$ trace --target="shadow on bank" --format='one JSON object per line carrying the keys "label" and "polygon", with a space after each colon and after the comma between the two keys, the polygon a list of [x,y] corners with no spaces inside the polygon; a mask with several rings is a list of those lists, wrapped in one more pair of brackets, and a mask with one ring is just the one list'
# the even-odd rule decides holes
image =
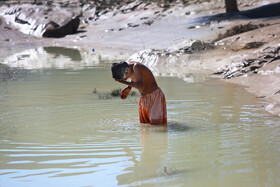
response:
{"label": "shadow on bank", "polygon": [[271,4],[265,5],[263,6],[248,10],[235,12],[231,13],[223,13],[209,16],[205,16],[199,19],[198,21],[202,21],[203,22],[207,20],[213,21],[217,20],[220,21],[225,20],[244,19],[254,19],[267,18],[271,18],[276,19],[280,17],[280,3],[273,3]]}

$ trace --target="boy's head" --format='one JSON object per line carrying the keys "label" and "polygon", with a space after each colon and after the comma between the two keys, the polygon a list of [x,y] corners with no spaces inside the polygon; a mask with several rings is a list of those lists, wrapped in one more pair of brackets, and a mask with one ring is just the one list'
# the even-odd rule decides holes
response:
{"label": "boy's head", "polygon": [[125,78],[126,68],[130,67],[129,66],[126,62],[120,62],[118,63],[113,63],[111,67],[112,75],[113,78],[119,80],[119,79],[123,79]]}

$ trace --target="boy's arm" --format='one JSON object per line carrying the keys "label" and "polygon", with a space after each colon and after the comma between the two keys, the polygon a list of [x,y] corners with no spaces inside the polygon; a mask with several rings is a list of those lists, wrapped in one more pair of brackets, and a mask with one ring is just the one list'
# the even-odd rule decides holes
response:
{"label": "boy's arm", "polygon": [[131,88],[132,87],[128,86],[126,88],[122,90],[120,95],[121,99],[126,99],[129,94],[131,90]]}
{"label": "boy's arm", "polygon": [[121,83],[125,84],[131,87],[133,87],[139,90],[142,90],[144,85],[143,82],[143,78],[141,70],[141,66],[139,65],[135,65],[134,68],[134,72],[136,80],[137,81],[133,81],[129,82],[125,80],[119,79],[121,80],[115,80]]}
{"label": "boy's arm", "polygon": [[128,86],[124,89],[129,89],[130,91],[132,87],[130,86]]}

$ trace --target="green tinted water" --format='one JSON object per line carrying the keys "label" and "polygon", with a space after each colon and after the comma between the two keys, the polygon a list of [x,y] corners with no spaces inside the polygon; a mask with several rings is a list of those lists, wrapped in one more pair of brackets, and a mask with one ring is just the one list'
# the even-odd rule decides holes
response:
{"label": "green tinted water", "polygon": [[[177,78],[174,74],[166,76],[156,76],[158,83],[166,95],[168,114],[168,129],[143,125],[138,123],[138,97],[132,97],[124,101],[118,98],[108,99],[99,98],[99,94],[110,92],[112,88],[124,88],[111,78],[110,64],[96,60],[90,61],[78,51],[53,53],[40,47],[28,55],[23,55],[21,59],[15,60],[13,56],[2,61],[12,66],[15,62],[29,71],[26,77],[19,80],[0,83],[0,186],[116,186],[121,185],[130,186],[280,186],[280,134],[279,119],[264,112],[262,107],[264,103],[248,93],[241,87],[205,77],[200,74],[184,74],[185,79]],[[60,51],[60,47],[53,50]],[[94,94],[95,89],[98,94]],[[187,82],[183,80],[192,80]],[[40,67],[37,62],[41,63]]]}

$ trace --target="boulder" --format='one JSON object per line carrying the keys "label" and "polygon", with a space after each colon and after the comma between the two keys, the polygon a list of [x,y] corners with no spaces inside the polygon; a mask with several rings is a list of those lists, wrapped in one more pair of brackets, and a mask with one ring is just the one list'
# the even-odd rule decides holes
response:
{"label": "boulder", "polygon": [[46,24],[45,31],[44,31],[42,36],[45,37],[52,37],[56,38],[63,37],[67,35],[76,33],[78,28],[79,28],[80,20],[78,16],[63,24],[65,25],[60,26],[56,23],[52,21]]}
{"label": "boulder", "polygon": [[194,40],[196,41],[192,41],[190,45],[191,50],[196,51],[200,51],[204,49],[205,47],[204,48],[204,43],[203,42],[199,40]]}
{"label": "boulder", "polygon": [[275,115],[276,115],[280,116],[280,103],[278,102],[274,102],[276,103],[271,103],[266,106],[265,109],[267,111]]}
{"label": "boulder", "polygon": [[62,37],[68,34],[72,34],[76,32],[80,24],[80,15],[82,15],[82,11],[81,8],[73,7],[67,7],[60,5],[45,5],[23,4],[17,4],[19,5],[4,6],[0,8],[0,16],[2,16],[6,23],[12,28],[27,35],[42,37],[44,34],[44,37]]}

